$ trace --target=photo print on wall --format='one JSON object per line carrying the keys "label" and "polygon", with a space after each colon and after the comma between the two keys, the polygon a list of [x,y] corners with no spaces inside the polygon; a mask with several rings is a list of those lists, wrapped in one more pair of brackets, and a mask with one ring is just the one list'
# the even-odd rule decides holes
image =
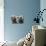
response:
{"label": "photo print on wall", "polygon": [[24,22],[24,16],[12,16],[11,18],[12,24],[23,24]]}

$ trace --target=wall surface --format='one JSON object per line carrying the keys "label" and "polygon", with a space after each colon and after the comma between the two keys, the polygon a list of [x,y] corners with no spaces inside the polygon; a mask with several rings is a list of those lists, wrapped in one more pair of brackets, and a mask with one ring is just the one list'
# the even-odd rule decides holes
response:
{"label": "wall surface", "polygon": [[[5,7],[4,12],[4,20],[5,24],[4,22],[5,26],[4,24],[5,28],[5,33],[4,31],[5,36],[5,40],[10,41],[17,41],[21,38],[25,36],[30,30],[31,32],[32,24],[32,19],[33,21],[34,17],[36,17],[36,16],[35,12],[39,11],[40,7],[40,0],[7,0],[3,1],[5,2],[4,6],[5,5],[4,9]],[[22,15],[24,16],[24,23],[22,24],[12,24],[11,20],[11,16],[15,16],[13,15],[17,16]]]}
{"label": "wall surface", "polygon": [[[46,26],[46,10],[43,12],[42,18],[43,16],[43,23],[41,20],[40,25]],[[46,0],[41,0],[40,3],[40,7],[41,11],[44,9],[46,9],[46,4]]]}
{"label": "wall surface", "polygon": [[0,42],[4,41],[4,0],[0,0]]}

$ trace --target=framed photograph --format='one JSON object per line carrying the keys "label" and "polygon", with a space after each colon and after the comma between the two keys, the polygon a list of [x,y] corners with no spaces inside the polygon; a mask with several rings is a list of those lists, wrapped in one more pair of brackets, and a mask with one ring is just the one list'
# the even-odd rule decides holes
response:
{"label": "framed photograph", "polygon": [[12,16],[11,18],[12,24],[23,24],[24,22],[24,16]]}

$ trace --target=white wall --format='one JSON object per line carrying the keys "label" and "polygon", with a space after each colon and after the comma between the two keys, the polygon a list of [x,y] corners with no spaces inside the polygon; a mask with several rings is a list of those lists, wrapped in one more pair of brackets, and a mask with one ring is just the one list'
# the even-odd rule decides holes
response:
{"label": "white wall", "polygon": [[[41,11],[44,9],[46,9],[46,0],[40,0],[40,7]],[[40,23],[41,25],[46,26],[46,11],[43,12],[43,16],[42,16],[44,21]]]}
{"label": "white wall", "polygon": [[4,41],[4,0],[0,0],[0,40],[1,42]]}

